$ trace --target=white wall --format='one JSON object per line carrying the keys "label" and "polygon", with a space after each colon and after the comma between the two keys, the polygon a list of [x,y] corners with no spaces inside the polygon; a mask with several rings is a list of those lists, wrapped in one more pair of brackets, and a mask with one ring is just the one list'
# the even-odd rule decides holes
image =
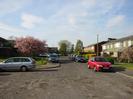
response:
{"label": "white wall", "polygon": [[113,44],[112,45],[111,43],[110,48],[113,48]]}
{"label": "white wall", "polygon": [[132,43],[130,39],[128,42],[128,47],[132,45]]}
{"label": "white wall", "polygon": [[105,44],[104,46],[103,44],[102,48],[103,50],[107,49]]}
{"label": "white wall", "polygon": [[116,42],[118,43],[115,43],[115,48],[119,48],[120,46],[120,42]]}
{"label": "white wall", "polygon": [[126,41],[123,42],[123,47],[126,47]]}

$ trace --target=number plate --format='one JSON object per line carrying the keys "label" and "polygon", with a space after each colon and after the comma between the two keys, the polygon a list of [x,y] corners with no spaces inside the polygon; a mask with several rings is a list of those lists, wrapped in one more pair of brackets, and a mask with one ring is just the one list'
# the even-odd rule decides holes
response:
{"label": "number plate", "polygon": [[103,67],[103,69],[110,69],[107,67]]}

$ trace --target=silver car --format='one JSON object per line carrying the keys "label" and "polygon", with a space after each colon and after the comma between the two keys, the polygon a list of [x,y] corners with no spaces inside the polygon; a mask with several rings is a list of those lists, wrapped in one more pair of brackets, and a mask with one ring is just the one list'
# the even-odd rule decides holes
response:
{"label": "silver car", "polygon": [[0,64],[0,69],[3,70],[18,70],[25,71],[30,70],[34,68],[35,68],[35,60],[30,57],[11,57],[13,58],[8,58],[8,59],[1,63]]}

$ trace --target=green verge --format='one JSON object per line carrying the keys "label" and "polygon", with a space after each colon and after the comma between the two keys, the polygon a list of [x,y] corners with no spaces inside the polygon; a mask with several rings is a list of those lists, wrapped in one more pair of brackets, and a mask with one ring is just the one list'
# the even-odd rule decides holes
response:
{"label": "green verge", "polygon": [[117,63],[119,64],[115,64],[115,66],[123,67],[130,70],[133,70],[133,63]]}

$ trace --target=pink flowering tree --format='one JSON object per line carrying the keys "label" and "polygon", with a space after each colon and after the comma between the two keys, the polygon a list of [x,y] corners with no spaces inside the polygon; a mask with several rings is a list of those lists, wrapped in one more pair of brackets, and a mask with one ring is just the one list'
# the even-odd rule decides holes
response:
{"label": "pink flowering tree", "polygon": [[46,52],[46,45],[47,47],[46,41],[42,41],[38,39],[31,37],[22,37],[20,38],[16,38],[15,47],[16,48],[17,48],[20,53],[24,56],[33,56],[38,55],[42,53]]}
{"label": "pink flowering tree", "polygon": [[125,61],[129,62],[133,62],[133,46],[126,48],[122,53],[119,60],[122,62],[127,62]]}

